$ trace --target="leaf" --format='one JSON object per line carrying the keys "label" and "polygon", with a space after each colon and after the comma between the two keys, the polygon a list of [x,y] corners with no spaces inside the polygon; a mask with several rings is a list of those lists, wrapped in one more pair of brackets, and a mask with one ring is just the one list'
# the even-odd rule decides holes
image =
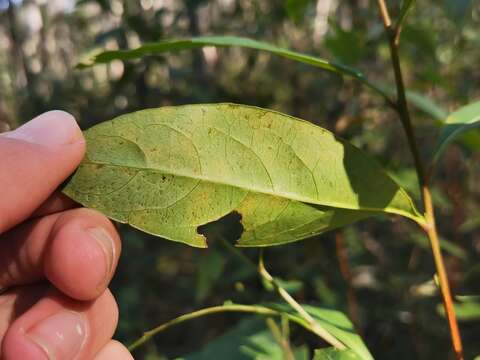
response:
{"label": "leaf", "polygon": [[[408,102],[409,106],[412,106],[429,116],[438,122],[442,122],[447,118],[448,114],[443,108],[427,96],[419,92],[407,90],[406,95]],[[387,87],[383,90],[389,95],[394,96],[396,95],[396,89],[393,87]]]}
{"label": "leaf", "polygon": [[[258,318],[252,318],[241,321],[231,329],[217,338],[209,342],[199,351],[179,357],[175,360],[208,360],[217,359],[240,360],[284,360],[284,355],[283,351],[271,333],[266,326],[264,319]],[[296,360],[306,360],[310,358],[308,348],[305,344],[292,349]]]}
{"label": "leaf", "polygon": [[276,197],[260,194],[249,194],[236,210],[242,215],[242,223],[244,230],[237,244],[243,247],[279,245],[308,238],[349,224],[376,214],[371,211],[356,211],[338,208],[317,206],[280,197]]}
{"label": "leaf", "polygon": [[407,91],[406,95],[409,103],[413,105],[418,109],[430,116],[434,119],[439,121],[443,121],[448,116],[447,112],[432,100],[428,97],[418,92],[412,91]]}
{"label": "leaf", "polygon": [[325,348],[323,349],[316,349],[314,355],[313,360],[361,360],[357,354],[351,350],[347,349],[348,350],[340,350],[333,348]]}
{"label": "leaf", "polygon": [[95,208],[113,219],[152,234],[198,247],[206,247],[205,237],[197,233],[197,227],[215,221],[232,212],[238,212],[242,217],[244,231],[239,241],[239,246],[266,246],[280,244],[306,238],[381,212],[400,214],[423,224],[424,219],[416,210],[411,199],[381,168],[374,159],[328,131],[312,124],[274,111],[248,106],[229,104],[208,104],[150,109],[124,115],[86,130],[87,153],[79,168],[64,189],[65,194],[87,207]]}
{"label": "leaf", "polygon": [[409,13],[415,4],[415,0],[404,0],[401,8],[400,13],[398,17],[397,24],[396,26],[398,27],[402,27]]}
{"label": "leaf", "polygon": [[[310,323],[305,320],[298,313],[285,303],[281,304],[273,303],[262,305],[247,305],[235,304],[231,302],[226,302],[222,305],[201,309],[194,312],[182,315],[156,327],[144,333],[144,335],[135,341],[129,346],[129,350],[133,351],[163,331],[180,324],[201,317],[214,314],[231,312],[242,313],[251,313],[265,317],[279,317],[284,321],[289,321],[301,326],[306,330],[315,333]],[[339,311],[311,306],[312,305],[301,305],[315,320],[319,326],[320,325],[329,333],[358,355],[364,360],[372,360],[373,358],[359,336],[355,332],[351,323],[345,315]]]}
{"label": "leaf", "polygon": [[[366,360],[372,360],[373,358],[368,349],[363,342],[361,338],[355,331],[353,325],[347,317],[340,311],[308,305],[301,304],[302,306],[324,329],[343,343],[349,349],[361,359]],[[285,304],[265,304],[266,307],[289,314],[289,320],[297,319],[295,321],[299,323],[303,323],[305,322],[295,311]]]}
{"label": "leaf", "polygon": [[83,68],[91,66],[95,64],[106,63],[116,60],[131,60],[167,52],[201,48],[207,46],[224,47],[235,46],[269,52],[276,55],[320,68],[324,70],[343,75],[353,77],[384,97],[389,98],[381,88],[367,80],[362,72],[358,70],[342,64],[305,54],[293,51],[264,42],[242,37],[230,36],[203,36],[181,39],[173,39],[152,43],[148,43],[134,49],[126,50],[105,51],[94,55],[77,65],[78,68]]}
{"label": "leaf", "polygon": [[[340,311],[302,304],[301,306],[323,327],[331,334],[339,340],[357,357],[352,359],[373,360],[372,356],[364,344],[360,336],[356,334],[352,324],[344,314]],[[189,360],[194,359],[218,358],[222,359],[231,357],[223,357],[218,354],[214,357],[211,356],[219,349],[223,355],[223,351],[230,351],[232,358],[246,359],[246,354],[244,349],[249,348],[247,354],[259,356],[259,350],[266,356],[273,356],[274,352],[278,350],[277,354],[281,355],[280,349],[273,338],[270,334],[265,334],[270,341],[265,341],[265,336],[261,336],[262,340],[253,341],[256,345],[245,346],[245,338],[242,339],[245,329],[237,333],[237,328],[231,331],[215,340],[203,350],[192,357],[187,357]],[[272,313],[282,314],[287,317],[289,321],[293,322],[309,330],[311,326],[301,317],[287,304],[269,303],[268,304],[254,305],[257,309],[273,310]],[[256,333],[262,328],[261,324],[257,321],[255,326],[255,321],[241,322],[250,325],[240,325],[241,329],[245,326],[249,329],[253,326],[256,330],[255,331],[247,330],[246,333]],[[233,343],[237,345],[236,349],[241,349],[241,351],[232,350]],[[226,304],[223,308],[234,307],[234,304]],[[239,338],[243,345],[239,345]],[[274,357],[265,357],[265,359],[270,359]],[[244,306],[249,308],[254,306]]]}
{"label": "leaf", "polygon": [[[457,302],[454,303],[454,306],[457,319],[464,322],[479,321],[480,319],[480,296],[456,296]],[[445,312],[442,304],[437,304],[437,311],[440,315],[445,316]]]}
{"label": "leaf", "polygon": [[448,144],[452,142],[460,135],[472,129],[480,127],[480,100],[458,109],[449,115],[444,124],[438,139],[434,153],[434,162],[437,162],[443,153]]}
{"label": "leaf", "polygon": [[263,318],[250,318],[242,321],[230,330],[213,340],[208,342],[208,344],[199,351],[177,358],[177,360],[205,360],[218,359],[241,360],[265,360],[269,359],[276,360],[283,360],[283,352],[266,326]]}
{"label": "leaf", "polygon": [[[443,238],[440,238],[439,243],[442,250],[452,255],[464,260],[468,259],[468,254],[463,248],[458,245]],[[427,239],[422,234],[418,233],[412,233],[411,238],[416,244],[425,249],[430,249],[430,245]]]}

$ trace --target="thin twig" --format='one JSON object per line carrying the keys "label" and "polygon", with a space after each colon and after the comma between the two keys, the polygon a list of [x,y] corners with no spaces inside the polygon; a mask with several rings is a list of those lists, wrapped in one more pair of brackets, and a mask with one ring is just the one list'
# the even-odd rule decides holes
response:
{"label": "thin twig", "polygon": [[453,305],[453,301],[441,251],[436,227],[434,210],[430,190],[428,185],[429,179],[425,177],[425,169],[420,157],[411,120],[406,98],[406,94],[399,56],[398,48],[401,28],[393,29],[387,6],[384,0],[377,0],[378,6],[380,10],[380,14],[388,37],[392,64],[394,70],[397,93],[397,110],[406,134],[410,150],[412,154],[418,178],[419,185],[421,190],[423,206],[427,223],[423,228],[429,239],[438,275],[440,288],[447,317],[455,356],[457,360],[463,360],[463,348]]}
{"label": "thin twig", "polygon": [[381,17],[384,24],[385,28],[391,28],[391,24],[392,24],[391,20],[386,3],[382,0],[377,0],[377,1],[379,8]]}
{"label": "thin twig", "polygon": [[355,292],[352,285],[352,276],[351,272],[345,244],[344,241],[342,232],[338,231],[335,235],[337,258],[339,263],[340,271],[345,282],[347,286],[347,303],[350,317],[355,328],[358,333],[360,333],[359,321],[358,312],[358,303],[356,297]]}
{"label": "thin twig", "polygon": [[298,303],[271,275],[266,269],[264,265],[263,256],[263,249],[260,249],[260,253],[258,269],[259,273],[262,277],[265,280],[273,286],[278,293],[311,327],[313,332],[333,346],[338,349],[346,349],[346,346],[333,336],[326,330]]}
{"label": "thin twig", "polygon": [[128,348],[129,351],[133,351],[145,343],[159,333],[184,322],[212,314],[230,312],[250,313],[265,316],[287,316],[291,322],[292,321],[300,325],[310,331],[314,331],[303,321],[302,321],[297,317],[291,316],[263,306],[253,305],[227,304],[226,305],[216,306],[202,309],[197,311],[182,315],[167,322],[148,331],[144,332],[142,336],[131,344]]}
{"label": "thin twig", "polygon": [[282,348],[284,356],[284,360],[295,360],[290,344],[289,339],[286,337],[284,335],[277,324],[274,319],[270,318],[267,318],[266,321],[267,325],[269,328],[272,334],[281,348]]}
{"label": "thin twig", "polygon": [[229,242],[221,236],[219,236],[219,240],[224,247],[250,267],[252,267],[267,283],[271,285],[284,300],[308,323],[314,333],[333,346],[338,349],[346,349],[345,345],[333,336],[318,323],[274,278],[269,274],[264,265],[263,258],[263,249],[260,249],[260,254],[258,267],[247,257]]}

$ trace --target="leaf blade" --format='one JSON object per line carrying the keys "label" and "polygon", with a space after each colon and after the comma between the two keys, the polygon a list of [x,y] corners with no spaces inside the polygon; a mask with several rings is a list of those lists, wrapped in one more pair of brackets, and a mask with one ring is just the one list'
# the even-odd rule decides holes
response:
{"label": "leaf blade", "polygon": [[313,360],[361,360],[356,353],[349,349],[345,350],[340,350],[333,348],[324,348],[322,349],[316,349],[314,355]]}
{"label": "leaf blade", "polygon": [[404,24],[409,13],[412,9],[415,4],[415,0],[404,0],[400,12],[399,17],[398,17],[396,26],[397,28],[401,28]]}
{"label": "leaf blade", "polygon": [[439,135],[435,149],[433,158],[433,162],[437,162],[440,158],[448,145],[452,142],[459,136],[470,130],[480,127],[480,100],[462,107],[450,114],[446,120]]}
{"label": "leaf blade", "polygon": [[[258,209],[266,205],[277,212],[288,205],[307,214],[316,225],[294,235],[290,231],[290,242],[381,212],[403,215],[421,223],[423,219],[404,190],[386,175],[378,164],[364,153],[320,127],[274,111],[232,104],[210,104],[159,108],[124,115],[86,131],[87,155],[80,167],[64,190],[66,194],[84,205],[98,209],[113,219],[162,237],[200,247],[206,246],[205,238],[197,232],[198,226],[214,221],[233,211],[240,212],[247,230],[255,230],[269,222],[276,226],[285,220],[281,215],[259,216]],[[279,242],[257,241],[253,246],[280,244],[288,239]],[[291,229],[302,226],[302,219],[298,218]],[[252,196],[255,207],[250,206]]]}
{"label": "leaf blade", "polygon": [[[364,360],[372,360],[373,358],[371,354],[361,338],[356,332],[351,322],[343,312],[337,310],[310,305],[303,305],[302,306],[323,328],[340,341],[358,357]],[[294,318],[296,322],[300,323],[305,322],[295,311],[285,304],[265,304],[265,306],[277,311],[288,313],[292,320]]]}
{"label": "leaf blade", "polygon": [[431,99],[425,95],[421,93],[414,91],[407,91],[406,96],[409,103],[426,114],[430,116],[435,120],[439,121],[443,121],[449,114],[441,107]]}
{"label": "leaf blade", "polygon": [[292,60],[317,67],[327,71],[352,77],[359,81],[387,99],[389,99],[388,95],[378,86],[368,80],[363,73],[359,70],[343,64],[294,51],[265,42],[243,37],[231,36],[203,36],[181,39],[174,39],[166,40],[154,43],[148,43],[134,49],[124,50],[103,51],[78,64],[77,68],[84,68],[101,63],[107,63],[114,60],[131,60],[140,58],[146,56],[159,54],[167,52],[202,48],[206,46],[224,47],[235,46],[250,49],[264,51]]}

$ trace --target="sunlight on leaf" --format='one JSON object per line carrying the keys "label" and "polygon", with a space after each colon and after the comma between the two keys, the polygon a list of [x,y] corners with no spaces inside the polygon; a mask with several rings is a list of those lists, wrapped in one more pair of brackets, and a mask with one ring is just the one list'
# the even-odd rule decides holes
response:
{"label": "sunlight on leaf", "polygon": [[462,134],[470,130],[475,129],[480,127],[480,101],[472,103],[458,109],[449,115],[444,124],[438,139],[434,153],[434,162],[437,162],[448,145],[455,140]]}
{"label": "sunlight on leaf", "polygon": [[215,221],[232,212],[240,213],[243,230],[238,246],[269,246],[307,238],[381,212],[402,215],[420,223],[424,221],[406,192],[389,177],[373,158],[323,128],[277,112],[254,107],[230,104],[212,104],[208,105],[190,105],[146,110],[124,115],[96,126],[85,132],[87,143],[87,154],[81,165],[64,190],[66,194],[85,206],[97,209],[113,219],[152,234],[198,247],[206,247],[205,237],[196,231],[199,226]]}
{"label": "sunlight on leaf", "polygon": [[[344,313],[337,310],[330,309],[309,305],[302,305],[303,308],[324,328],[331,334],[347,346],[356,357],[351,359],[355,359],[372,360],[373,358],[368,349],[365,345],[362,339],[356,332],[351,322]],[[266,304],[265,306],[275,310],[287,313],[293,317],[298,319],[298,323],[305,322],[302,318],[286,304]]]}
{"label": "sunlight on leaf", "polygon": [[314,355],[313,360],[362,360],[356,353],[349,349],[345,350],[340,350],[333,348],[325,348],[323,349],[316,349]]}

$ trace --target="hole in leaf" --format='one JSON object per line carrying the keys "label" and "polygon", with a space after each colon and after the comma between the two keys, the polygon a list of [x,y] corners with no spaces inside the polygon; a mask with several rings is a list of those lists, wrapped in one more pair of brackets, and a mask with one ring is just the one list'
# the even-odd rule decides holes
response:
{"label": "hole in leaf", "polygon": [[232,243],[234,243],[239,239],[242,234],[244,230],[243,226],[241,223],[242,215],[236,211],[234,211],[216,220],[200,226],[197,229],[197,233],[205,236],[208,242],[214,241],[221,237]]}

